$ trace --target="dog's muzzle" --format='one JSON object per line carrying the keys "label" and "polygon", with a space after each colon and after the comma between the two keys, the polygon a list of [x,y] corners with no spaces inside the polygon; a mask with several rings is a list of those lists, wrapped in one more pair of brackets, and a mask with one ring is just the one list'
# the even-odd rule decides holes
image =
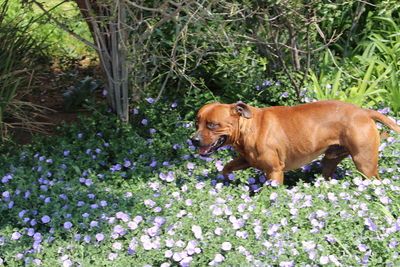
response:
{"label": "dog's muzzle", "polygon": [[195,135],[191,140],[193,145],[199,147],[199,154],[203,156],[208,156],[212,154],[213,153],[225,143],[227,139],[227,137],[226,135],[222,135],[213,143],[209,145],[207,145],[201,144],[201,138],[198,136],[200,135]]}

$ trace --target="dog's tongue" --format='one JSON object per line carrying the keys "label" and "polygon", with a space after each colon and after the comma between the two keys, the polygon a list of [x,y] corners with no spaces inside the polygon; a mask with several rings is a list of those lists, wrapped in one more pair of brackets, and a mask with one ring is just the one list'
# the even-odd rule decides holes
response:
{"label": "dog's tongue", "polygon": [[207,146],[203,147],[200,147],[199,149],[199,153],[200,155],[204,155],[208,153],[210,151],[211,147],[212,146]]}

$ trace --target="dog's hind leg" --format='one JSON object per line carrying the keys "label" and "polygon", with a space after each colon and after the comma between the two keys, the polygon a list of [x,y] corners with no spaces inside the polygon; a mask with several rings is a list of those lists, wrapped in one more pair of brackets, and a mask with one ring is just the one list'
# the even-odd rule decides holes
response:
{"label": "dog's hind leg", "polygon": [[378,151],[375,152],[377,153],[371,153],[363,151],[358,153],[353,156],[352,154],[352,157],[357,169],[362,173],[369,178],[376,177],[374,178],[380,179],[377,168],[378,162]]}
{"label": "dog's hind leg", "polygon": [[350,137],[352,137],[348,139],[348,149],[357,169],[367,177],[370,178],[375,177],[378,179],[380,179],[377,168],[378,168],[378,157],[380,140],[380,136],[374,122],[367,124],[366,122],[363,126],[356,129],[352,129]]}
{"label": "dog's hind leg", "polygon": [[331,145],[327,150],[323,159],[322,160],[322,174],[325,179],[331,179],[336,169],[338,164],[345,158],[349,155],[349,153],[345,147],[338,145]]}

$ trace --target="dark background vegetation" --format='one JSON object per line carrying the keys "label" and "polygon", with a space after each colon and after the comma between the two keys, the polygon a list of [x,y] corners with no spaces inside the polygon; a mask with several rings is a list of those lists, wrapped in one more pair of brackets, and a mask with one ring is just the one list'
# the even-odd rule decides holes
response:
{"label": "dark background vegetation", "polygon": [[[0,120],[2,139],[14,128],[38,132],[48,129],[44,116],[51,117],[50,122],[58,122],[63,116],[72,121],[70,114],[82,110],[83,104],[94,103],[105,96],[111,108],[125,122],[129,121],[130,110],[150,96],[157,102],[169,98],[180,102],[185,119],[190,120],[201,105],[211,101],[234,102],[240,100],[256,105],[290,105],[317,99],[340,99],[366,107],[380,108],[387,107],[396,115],[400,109],[399,68],[399,5],[397,1],[332,1],[324,0],[302,1],[141,1],[73,1],[47,2],[7,0],[1,4],[0,13],[0,87]],[[50,112],[49,108],[57,110],[60,118]]]}

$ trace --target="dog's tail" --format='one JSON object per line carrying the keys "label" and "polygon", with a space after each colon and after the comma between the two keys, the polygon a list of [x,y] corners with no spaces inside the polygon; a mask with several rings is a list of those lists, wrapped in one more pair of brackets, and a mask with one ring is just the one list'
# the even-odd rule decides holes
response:
{"label": "dog's tail", "polygon": [[374,110],[368,110],[366,109],[370,118],[374,119],[372,120],[377,120],[383,123],[398,133],[400,133],[400,126],[399,126],[393,121],[388,117]]}

